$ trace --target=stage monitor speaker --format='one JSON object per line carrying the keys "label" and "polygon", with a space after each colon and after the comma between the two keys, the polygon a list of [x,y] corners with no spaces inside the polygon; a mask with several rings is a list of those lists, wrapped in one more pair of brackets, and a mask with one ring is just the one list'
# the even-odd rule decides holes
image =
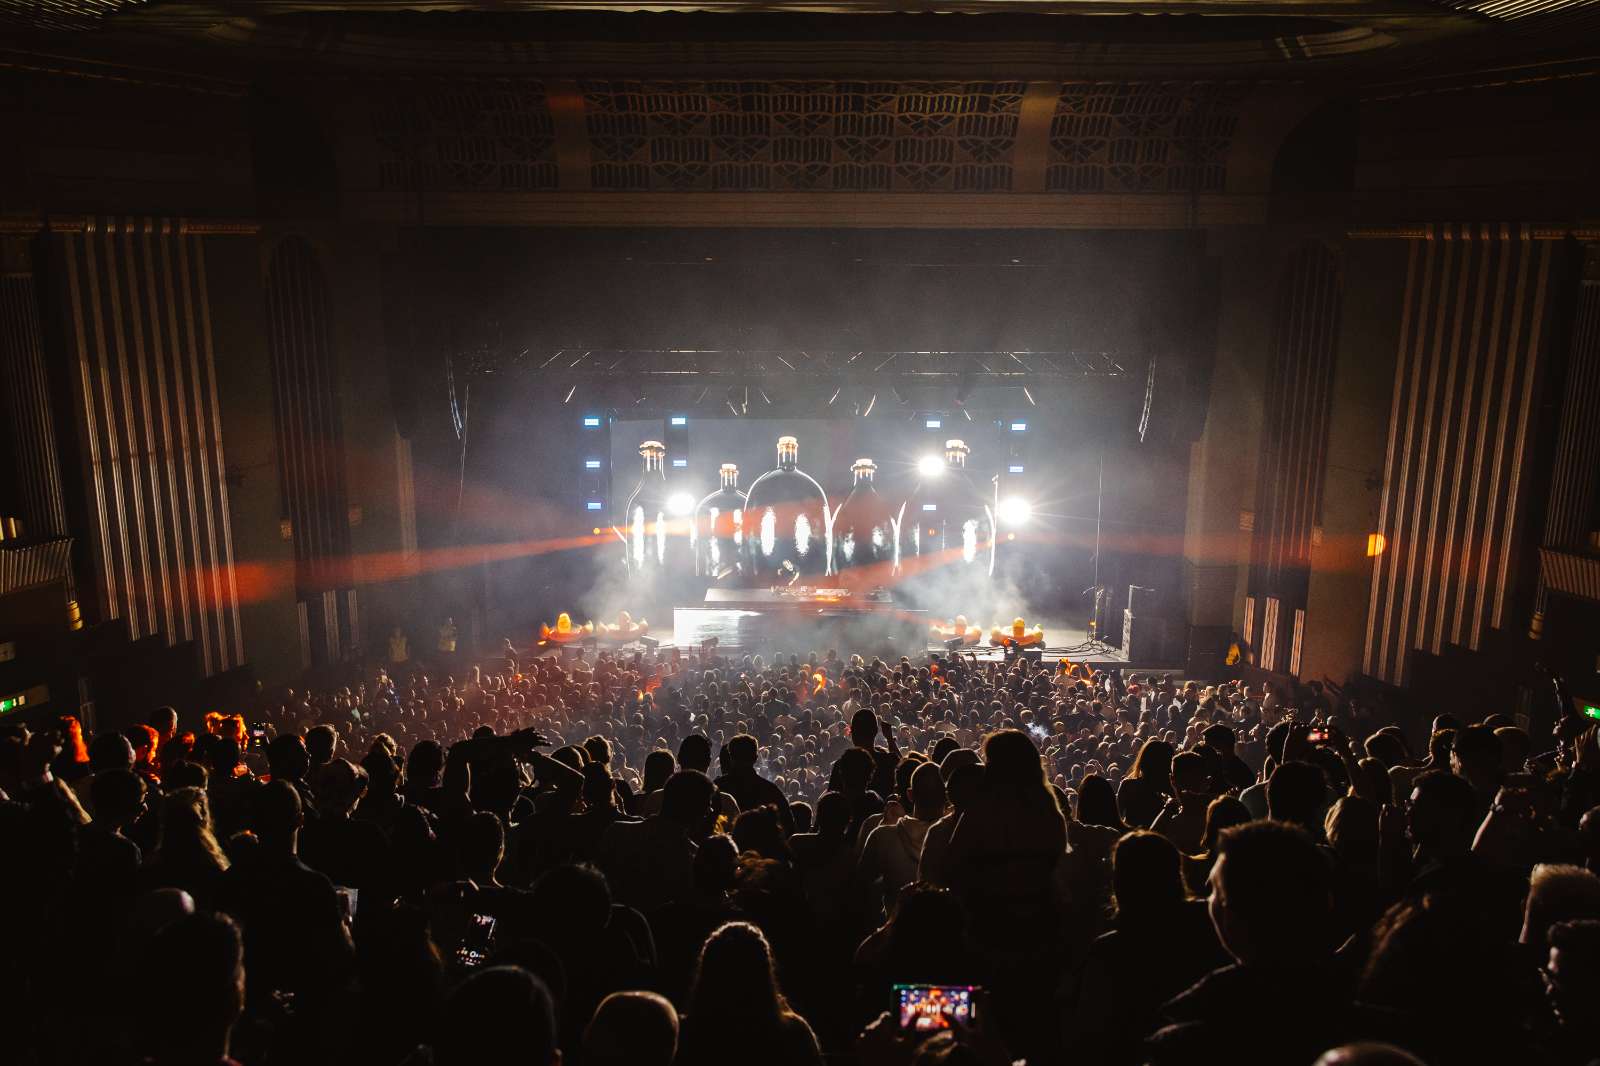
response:
{"label": "stage monitor speaker", "polygon": [[1134,615],[1141,617],[1152,616],[1158,612],[1157,590],[1151,587],[1130,585],[1128,591],[1128,599],[1127,610]]}
{"label": "stage monitor speaker", "polygon": [[1152,665],[1164,661],[1166,640],[1166,621],[1149,614],[1136,616],[1132,610],[1124,612],[1124,639],[1122,647],[1130,663],[1137,665]]}

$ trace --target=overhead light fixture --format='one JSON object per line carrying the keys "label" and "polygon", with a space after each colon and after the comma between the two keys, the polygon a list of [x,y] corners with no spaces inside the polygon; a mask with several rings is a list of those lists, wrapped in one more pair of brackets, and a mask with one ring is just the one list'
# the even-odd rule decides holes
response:
{"label": "overhead light fixture", "polygon": [[1023,393],[1030,406],[1036,406],[1035,398],[1028,387],[1025,384],[1022,388]]}
{"label": "overhead light fixture", "polygon": [[835,387],[827,402],[828,405],[833,405],[839,398],[842,392],[842,385]]}
{"label": "overhead light fixture", "polygon": [[865,410],[861,413],[863,417],[870,416],[875,406],[877,397],[875,392],[870,398]]}
{"label": "overhead light fixture", "polygon": [[562,402],[564,404],[569,404],[574,397],[577,387],[574,383],[569,389]]}
{"label": "overhead light fixture", "polygon": [[686,492],[677,492],[668,497],[667,504],[669,514],[680,517],[690,514],[694,509],[695,501],[692,495]]}
{"label": "overhead light fixture", "polygon": [[917,462],[917,470],[920,476],[926,478],[934,478],[942,475],[945,469],[945,461],[939,456],[930,455],[922,458]]}

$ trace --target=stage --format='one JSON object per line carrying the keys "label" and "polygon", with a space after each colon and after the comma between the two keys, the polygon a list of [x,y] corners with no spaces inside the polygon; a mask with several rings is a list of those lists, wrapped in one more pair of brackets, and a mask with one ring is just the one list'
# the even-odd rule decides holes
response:
{"label": "stage", "polygon": [[[719,654],[794,653],[837,651],[840,655],[863,653],[863,647],[850,645],[850,620],[821,616],[797,626],[790,618],[775,620],[761,612],[709,606],[678,607],[671,632],[652,631],[665,645],[670,643],[688,649],[715,638]],[[1048,664],[1067,658],[1076,663],[1122,668],[1171,669],[1178,663],[1131,663],[1119,647],[1091,643],[1087,630],[1048,620],[1042,622],[1046,639],[1040,654]],[[897,656],[947,650],[942,642],[927,638],[928,617],[918,613],[906,640],[890,651]],[[1004,659],[1004,651],[984,640],[978,644],[960,649],[961,654],[972,654],[982,661]],[[818,643],[807,643],[806,636],[820,637]]]}

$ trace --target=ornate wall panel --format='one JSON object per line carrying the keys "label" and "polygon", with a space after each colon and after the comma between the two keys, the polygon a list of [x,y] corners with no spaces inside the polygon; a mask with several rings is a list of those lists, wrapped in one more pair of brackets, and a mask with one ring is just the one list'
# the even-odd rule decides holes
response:
{"label": "ornate wall panel", "polygon": [[68,531],[52,408],[44,358],[35,281],[31,273],[14,273],[0,277],[0,408],[14,461],[14,483],[18,491],[16,500],[0,500],[0,513],[20,517],[26,536],[60,536]]}
{"label": "ornate wall panel", "polygon": [[378,94],[371,116],[372,132],[379,150],[378,179],[381,189],[422,190],[538,191],[558,188],[554,124],[543,82],[529,80],[419,82],[413,91]]}
{"label": "ornate wall panel", "polygon": [[1320,242],[1308,241],[1293,251],[1278,290],[1264,401],[1262,452],[1253,530],[1249,587],[1251,597],[1274,597],[1286,610],[1264,615],[1268,629],[1257,644],[1259,665],[1266,669],[1286,670],[1293,639],[1284,631],[1307,603],[1314,527],[1319,519],[1326,468],[1328,434],[1341,297],[1339,256]]}
{"label": "ornate wall panel", "polygon": [[315,660],[337,659],[342,639],[350,634],[350,617],[340,617],[338,591],[352,586],[349,515],[342,422],[338,399],[338,364],[331,342],[328,285],[315,251],[305,239],[293,235],[279,242],[271,256],[266,279],[267,338],[271,362],[278,450],[282,514],[289,519],[296,562],[297,599],[308,603],[318,619],[312,642]]}
{"label": "ornate wall panel", "polygon": [[1477,649],[1487,628],[1505,626],[1513,563],[1520,550],[1533,405],[1544,358],[1544,327],[1553,241],[1536,239],[1531,227],[1499,224],[1426,227],[1409,243],[1409,266],[1396,367],[1378,528],[1387,545],[1374,561],[1364,655],[1364,672],[1395,685],[1405,683],[1412,650],[1439,653],[1447,642]]}
{"label": "ornate wall panel", "polygon": [[1126,193],[1221,192],[1227,184],[1227,160],[1244,95],[1241,90],[1219,85],[1140,83],[1068,84],[1061,86],[1049,130],[1050,159],[1046,169],[1046,189],[1053,192],[1082,193],[1122,192]]}
{"label": "ornate wall panel", "polygon": [[195,640],[206,674],[237,666],[243,656],[212,335],[205,238],[181,232],[173,219],[94,218],[79,232],[56,232],[48,238],[58,258],[65,343],[85,470],[89,543],[103,616],[125,619],[134,638],[160,633],[169,642]]}
{"label": "ornate wall panel", "polygon": [[1600,245],[1591,245],[1578,302],[1563,396],[1556,456],[1544,530],[1544,545],[1555,547],[1581,547],[1587,545],[1591,532],[1600,527],[1598,508],[1600,492],[1600,435],[1595,424],[1600,417]]}
{"label": "ornate wall panel", "polygon": [[784,226],[817,225],[928,226],[931,213],[951,227],[1160,228],[1258,223],[1264,220],[1266,181],[1261,145],[1236,139],[1249,106],[1251,138],[1276,137],[1306,106],[1292,90],[1269,100],[1233,84],[1029,81],[808,78],[684,79],[435,76],[371,84],[363,94],[338,81],[327,90],[348,102],[338,110],[340,171],[351,217],[409,224]]}
{"label": "ornate wall panel", "polygon": [[641,191],[1005,191],[1012,186],[1012,156],[1025,84],[1021,82],[669,82],[592,80],[581,82],[594,189]]}

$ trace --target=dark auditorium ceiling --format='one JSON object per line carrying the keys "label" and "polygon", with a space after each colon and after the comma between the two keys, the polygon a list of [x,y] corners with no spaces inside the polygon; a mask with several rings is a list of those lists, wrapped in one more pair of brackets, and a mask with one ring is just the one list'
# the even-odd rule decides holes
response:
{"label": "dark auditorium ceiling", "polygon": [[1161,3],[1102,0],[819,0],[616,2],[605,0],[502,0],[481,3],[374,0],[0,0],[0,20],[13,53],[60,57],[48,47],[66,45],[86,58],[137,58],[150,65],[174,63],[229,78],[276,66],[330,70],[393,69],[508,74],[544,67],[613,65],[644,73],[655,67],[715,71],[752,63],[798,73],[826,64],[841,73],[856,67],[904,76],[920,65],[941,74],[1003,66],[1010,76],[1175,76],[1375,79],[1485,66],[1584,60],[1600,33],[1600,3],[1592,0],[1189,0]]}
{"label": "dark auditorium ceiling", "polygon": [[[1389,103],[1477,87],[1558,84],[1585,87],[1548,130],[1569,142],[1600,74],[1600,0],[1238,0],[1128,4],[1114,0],[799,0],[614,3],[595,0],[502,0],[478,3],[389,0],[0,0],[0,81],[43,73],[178,93],[187,128],[127,98],[128,117],[105,112],[105,123],[140,128],[200,196],[217,214],[251,207],[235,189],[239,166],[315,162],[283,177],[293,197],[307,181],[338,188],[340,217],[383,223],[442,225],[806,225],[1126,227],[1250,224],[1266,221],[1280,145],[1331,100]],[[90,188],[76,136],[79,101],[37,85],[22,95],[37,149],[19,204],[138,204],[143,176]],[[236,117],[199,97],[271,102],[247,146]],[[1431,121],[1425,103],[1414,105],[1388,141],[1402,147]],[[1405,185],[1404,164],[1379,161],[1373,181]]]}

